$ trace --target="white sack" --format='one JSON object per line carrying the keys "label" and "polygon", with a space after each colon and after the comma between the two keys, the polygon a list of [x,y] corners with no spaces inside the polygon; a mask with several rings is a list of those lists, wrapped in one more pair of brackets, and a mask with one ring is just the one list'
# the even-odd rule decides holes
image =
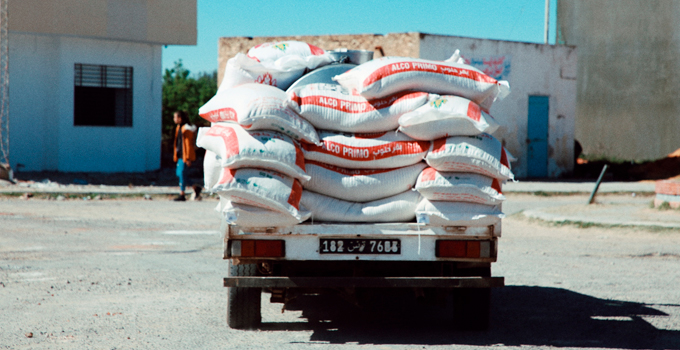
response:
{"label": "white sack", "polygon": [[503,99],[509,92],[509,86],[506,81],[497,81],[475,68],[464,63],[429,60],[405,57],[383,57],[362,64],[342,74],[332,78],[350,91],[354,90],[368,99],[381,98],[398,92],[407,90],[424,91],[439,94],[462,96],[478,103],[483,109],[488,110],[496,99]]}
{"label": "white sack", "polygon": [[441,172],[452,172],[475,173],[502,180],[514,179],[514,175],[511,171],[505,150],[499,141],[492,136],[487,134],[481,134],[476,136],[456,136],[438,139],[432,142],[432,148],[425,158],[427,163],[432,167]]}
{"label": "white sack", "polygon": [[[210,191],[218,182],[222,172],[221,158],[215,153],[207,149],[204,156],[203,168],[204,176],[204,188]],[[203,129],[199,127],[199,135],[201,129]]]}
{"label": "white sack", "polygon": [[221,166],[232,169],[243,168],[259,168],[273,170],[288,176],[304,181],[308,181],[310,177],[305,172],[304,155],[297,143],[290,138],[278,132],[264,130],[260,131],[247,131],[236,124],[216,124],[208,128],[200,128],[196,142],[197,146],[213,152],[219,156]]}
{"label": "white sack", "polygon": [[306,85],[289,93],[291,100],[299,106],[300,115],[302,116],[318,129],[346,132],[360,132],[364,133],[394,130],[399,126],[398,120],[402,114],[412,111],[427,102],[429,93],[408,91],[394,94],[383,98],[370,100],[358,94],[353,94],[339,85],[320,83]]}
{"label": "white sack", "polygon": [[457,173],[439,172],[431,167],[427,167],[418,177],[414,188],[425,198],[429,200],[443,201],[466,202],[490,205],[495,205],[500,204],[505,200],[505,196],[501,192],[501,183],[496,179],[477,174],[465,173]]}
{"label": "white sack", "polygon": [[406,113],[399,118],[400,131],[415,139],[422,140],[431,140],[451,136],[471,136],[483,133],[492,134],[499,126],[492,116],[481,110],[478,104],[465,98],[449,95],[444,96],[432,95],[428,103],[411,112]]}
{"label": "white sack", "polygon": [[229,88],[248,83],[256,83],[270,85],[285,90],[307,71],[333,62],[333,58],[322,49],[306,43],[295,41],[285,41],[260,44],[250,49],[247,55],[239,53],[227,61],[222,81],[219,86],[220,90]]}
{"label": "white sack", "polygon": [[299,220],[286,213],[269,210],[258,207],[232,202],[220,197],[220,202],[215,209],[223,215],[228,224],[244,227],[283,227],[295,225],[306,220],[310,217],[312,213],[300,206],[301,219]]}
{"label": "white sack", "polygon": [[311,176],[311,180],[303,185],[304,189],[328,196],[348,201],[359,202],[367,202],[395,195],[403,192],[412,189],[418,176],[427,165],[422,161],[406,167],[389,169],[347,169],[308,160],[306,164],[307,174]]}
{"label": "white sack", "polygon": [[430,141],[417,141],[401,133],[391,132],[363,134],[339,133],[328,131],[323,131],[319,133],[322,140],[322,145],[303,144],[305,159],[350,169],[383,169],[396,168],[415,164],[421,161],[430,147]]}
{"label": "white sack", "polygon": [[230,122],[238,124],[247,130],[271,130],[280,132],[296,140],[303,140],[313,143],[318,143],[319,139],[315,129],[310,123],[299,116],[288,96],[283,90],[271,86],[259,84],[244,84],[237,87],[222,89],[205,104],[199,108],[199,115],[212,123],[225,122]]}
{"label": "white sack", "polygon": [[322,49],[316,46],[304,42],[288,40],[289,41],[269,42],[260,44],[253,47],[248,50],[247,55],[250,58],[260,62],[281,62],[281,59],[292,60],[296,58],[302,58],[309,65],[305,66],[311,70],[323,65],[333,62],[332,56]]}
{"label": "white sack", "polygon": [[218,193],[223,198],[232,202],[255,206],[270,210],[289,214],[297,220],[302,220],[303,214],[299,208],[300,200],[302,193],[302,186],[298,180],[273,171],[247,168],[233,169],[224,168],[220,180],[210,191]]}
{"label": "white sack", "polygon": [[415,210],[421,196],[415,191],[409,190],[400,194],[379,200],[365,203],[359,203],[340,200],[309,191],[304,191],[302,196],[301,203],[307,208],[312,211],[312,222],[317,221],[344,222],[405,222],[412,221],[415,217]]}
{"label": "white sack", "polygon": [[481,227],[498,224],[505,216],[501,211],[499,206],[495,206],[461,202],[431,201],[423,198],[415,211],[418,223],[440,226],[464,226]]}

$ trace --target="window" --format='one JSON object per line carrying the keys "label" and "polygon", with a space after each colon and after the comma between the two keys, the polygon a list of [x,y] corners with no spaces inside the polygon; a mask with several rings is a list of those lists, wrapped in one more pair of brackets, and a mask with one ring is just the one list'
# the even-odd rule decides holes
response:
{"label": "window", "polygon": [[132,67],[93,65],[75,63],[74,100],[74,126],[117,126],[128,127],[132,126]]}

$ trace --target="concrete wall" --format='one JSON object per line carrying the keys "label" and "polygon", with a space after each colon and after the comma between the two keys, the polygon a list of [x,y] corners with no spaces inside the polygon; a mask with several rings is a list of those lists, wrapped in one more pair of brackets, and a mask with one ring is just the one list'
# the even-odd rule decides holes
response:
{"label": "concrete wall", "polygon": [[195,45],[197,41],[197,7],[196,0],[19,0],[8,2],[9,18],[9,30],[16,32],[37,33],[142,42],[169,45]]}
{"label": "concrete wall", "polygon": [[[460,50],[461,55],[479,68],[498,79],[508,80],[512,92],[505,99],[495,102],[489,113],[502,125],[494,134],[518,160],[512,164],[516,176],[524,178],[527,174],[527,149],[528,95],[549,96],[548,167],[548,177],[557,177],[568,174],[573,171],[574,131],[575,125],[577,52],[575,47],[557,46],[434,35],[423,35],[420,44],[420,57],[435,60],[443,60],[449,58],[456,49]],[[486,66],[477,64],[486,59]]]}
{"label": "concrete wall", "polygon": [[677,97],[680,84],[680,30],[680,2],[669,0],[605,0],[595,1],[572,0],[558,2],[558,43],[577,46],[580,55],[578,70],[576,139],[581,142],[585,154],[625,160],[648,160],[662,158],[680,147],[680,101]]}
{"label": "concrete wall", "polygon": [[[27,171],[54,170],[70,172],[80,171],[109,172],[119,171],[136,172],[160,169],[162,67],[161,62],[161,47],[157,45],[106,40],[106,41],[63,36],[17,33],[10,33],[10,75],[11,79],[10,98],[10,164],[14,170]],[[133,118],[132,127],[94,127],[73,125],[74,93],[74,63],[128,66],[133,67]]]}
{"label": "concrete wall", "polygon": [[[349,35],[294,36],[276,37],[223,37],[219,39],[218,46],[218,82],[221,82],[226,64],[227,60],[240,52],[245,53],[252,47],[263,43],[276,41],[295,40],[308,43],[329,51],[340,48],[345,48],[355,50],[373,50],[375,58],[386,56],[394,56],[417,57],[419,50],[419,33],[394,33],[385,35],[371,34]],[[382,47],[382,52],[378,49]]]}

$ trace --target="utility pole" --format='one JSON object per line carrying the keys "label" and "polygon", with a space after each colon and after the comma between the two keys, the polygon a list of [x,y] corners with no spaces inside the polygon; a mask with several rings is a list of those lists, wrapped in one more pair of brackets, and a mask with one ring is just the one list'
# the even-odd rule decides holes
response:
{"label": "utility pole", "polygon": [[545,20],[544,43],[547,45],[549,42],[549,27],[550,7],[550,0],[545,0]]}
{"label": "utility pole", "polygon": [[9,42],[8,19],[8,4],[9,0],[0,0],[0,179],[4,178],[8,180],[12,180],[12,172],[9,163]]}

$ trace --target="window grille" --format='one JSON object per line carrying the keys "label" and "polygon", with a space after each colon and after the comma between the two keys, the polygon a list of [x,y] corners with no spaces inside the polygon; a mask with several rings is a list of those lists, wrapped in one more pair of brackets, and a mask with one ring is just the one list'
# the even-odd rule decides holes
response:
{"label": "window grille", "polygon": [[132,101],[133,67],[82,64],[76,63],[74,69],[74,125],[79,126],[132,126]]}

